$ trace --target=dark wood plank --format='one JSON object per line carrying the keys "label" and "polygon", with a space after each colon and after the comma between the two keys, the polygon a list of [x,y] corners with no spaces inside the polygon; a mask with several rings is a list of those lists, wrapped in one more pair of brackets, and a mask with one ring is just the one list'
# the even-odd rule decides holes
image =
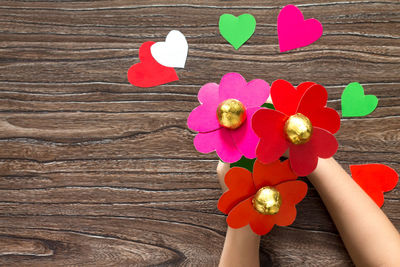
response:
{"label": "dark wood plank", "polygon": [[[400,67],[400,2],[391,0],[371,1],[355,1],[295,0],[290,3],[300,6],[305,16],[318,18],[324,24],[324,36],[311,46],[279,54],[276,32],[276,16],[286,3],[282,1],[196,1],[176,0],[168,2],[153,0],[99,1],[2,1],[0,7],[0,264],[8,266],[44,266],[77,265],[81,266],[178,265],[215,266],[218,262],[226,229],[225,217],[215,207],[221,193],[215,174],[217,159],[215,154],[202,155],[194,150],[192,141],[195,134],[186,128],[186,117],[197,104],[197,91],[206,82],[218,82],[225,72],[241,72],[248,80],[260,78],[271,82],[281,77],[297,84],[308,79],[325,85],[329,93],[329,106],[340,111],[340,94],[349,82],[359,81],[367,93],[378,95],[379,105],[375,112],[365,117],[342,119],[342,126],[337,136],[340,146],[336,157],[347,171],[350,164],[385,163],[400,172],[400,96],[400,80],[398,74]],[[298,207],[298,216],[294,224],[288,227],[276,227],[262,239],[261,259],[264,266],[324,265],[329,266],[352,266],[351,261],[329,216],[314,188],[310,187],[307,197]],[[151,88],[139,88],[129,85],[126,76],[127,69],[138,60],[138,49],[144,41],[161,41],[171,29],[180,29],[186,36],[190,46],[186,69],[177,70],[180,80],[172,83]],[[236,52],[218,33],[218,17],[224,13],[242,14],[253,13],[257,20],[256,33],[246,44]],[[387,195],[383,210],[400,230],[400,192],[398,187]]]}

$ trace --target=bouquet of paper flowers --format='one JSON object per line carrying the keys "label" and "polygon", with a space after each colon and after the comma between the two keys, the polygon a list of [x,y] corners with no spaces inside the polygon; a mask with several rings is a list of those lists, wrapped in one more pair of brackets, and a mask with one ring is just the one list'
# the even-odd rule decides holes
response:
{"label": "bouquet of paper flowers", "polygon": [[[205,84],[198,93],[198,99],[201,105],[194,109],[188,117],[188,127],[198,133],[194,139],[194,146],[200,153],[209,153],[215,151],[223,162],[231,163],[231,167],[225,176],[225,183],[229,189],[219,198],[218,209],[227,215],[227,224],[233,228],[240,228],[249,225],[256,234],[262,235],[268,233],[274,225],[285,226],[292,224],[296,216],[296,205],[306,196],[307,184],[296,178],[308,175],[316,168],[319,158],[328,158],[333,156],[338,148],[338,143],[334,135],[340,128],[340,116],[335,110],[327,107],[328,94],[324,86],[311,82],[304,82],[296,87],[284,80],[275,80],[271,86],[263,80],[258,79],[247,82],[239,73],[229,73],[223,76],[219,84],[213,83]],[[372,184],[363,185],[357,181],[380,207],[384,201],[376,198],[373,191],[367,192]],[[252,166],[245,166],[244,162],[250,162]],[[352,170],[359,170],[356,166],[350,166]],[[266,103],[270,96],[272,104]],[[285,153],[287,159],[281,160]],[[355,176],[360,177],[360,170]],[[394,187],[392,182],[389,187]]]}

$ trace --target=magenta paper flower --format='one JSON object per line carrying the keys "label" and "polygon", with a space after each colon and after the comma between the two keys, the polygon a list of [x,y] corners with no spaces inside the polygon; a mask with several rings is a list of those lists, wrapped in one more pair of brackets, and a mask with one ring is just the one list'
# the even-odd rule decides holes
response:
{"label": "magenta paper flower", "polygon": [[[243,155],[249,159],[257,157],[255,151],[259,138],[254,132],[251,126],[251,119],[253,115],[268,98],[270,89],[268,83],[260,79],[253,80],[248,83],[239,73],[228,73],[222,77],[220,84],[212,83],[205,84],[200,90],[198,94],[198,99],[201,104],[190,113],[187,123],[189,128],[195,131],[199,132],[194,140],[194,145],[197,150],[202,153],[209,153],[215,150],[222,161],[230,163],[238,161]],[[240,112],[236,112],[238,107]],[[232,121],[237,123],[230,124]]]}

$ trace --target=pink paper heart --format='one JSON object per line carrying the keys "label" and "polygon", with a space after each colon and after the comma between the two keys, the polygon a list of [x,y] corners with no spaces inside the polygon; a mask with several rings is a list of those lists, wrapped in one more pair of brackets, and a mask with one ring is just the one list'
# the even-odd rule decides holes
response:
{"label": "pink paper heart", "polygon": [[284,52],[290,50],[306,46],[316,41],[322,36],[323,30],[322,24],[318,20],[314,19],[310,19],[304,20],[303,14],[296,6],[292,5],[287,5],[279,12],[277,24],[279,44],[280,48],[280,52]]}

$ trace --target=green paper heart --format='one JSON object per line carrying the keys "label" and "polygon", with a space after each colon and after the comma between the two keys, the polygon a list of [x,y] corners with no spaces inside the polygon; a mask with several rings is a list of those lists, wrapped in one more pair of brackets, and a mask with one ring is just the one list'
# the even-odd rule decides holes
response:
{"label": "green paper heart", "polygon": [[378,98],[374,95],[365,95],[362,85],[357,82],[353,82],[346,86],[345,90],[343,92],[341,97],[342,113],[342,117],[354,117],[365,116],[373,112],[377,106],[378,102]]}
{"label": "green paper heart", "polygon": [[256,21],[253,15],[249,14],[243,14],[237,17],[231,14],[224,14],[220,16],[219,22],[219,26],[220,34],[236,49],[243,45],[253,34],[255,30],[256,25]]}

